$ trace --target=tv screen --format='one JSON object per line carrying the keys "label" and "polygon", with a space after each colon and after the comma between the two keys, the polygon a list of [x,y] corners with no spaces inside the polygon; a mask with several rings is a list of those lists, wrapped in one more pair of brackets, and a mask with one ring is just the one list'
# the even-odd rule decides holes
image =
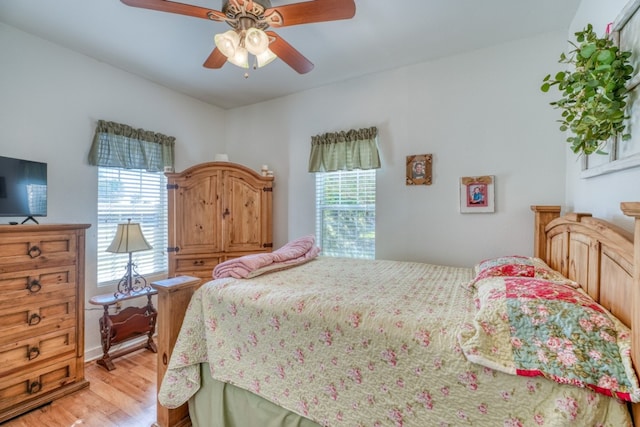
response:
{"label": "tv screen", "polygon": [[47,215],[47,164],[45,163],[0,156],[0,216],[25,216],[30,217]]}

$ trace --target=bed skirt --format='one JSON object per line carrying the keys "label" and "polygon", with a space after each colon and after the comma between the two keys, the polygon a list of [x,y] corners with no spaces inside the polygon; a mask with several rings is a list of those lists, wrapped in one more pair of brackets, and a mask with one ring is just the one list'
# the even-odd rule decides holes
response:
{"label": "bed skirt", "polygon": [[189,413],[193,427],[245,427],[250,426],[273,427],[320,427],[320,425],[310,420],[276,405],[271,402],[244,389],[212,379],[209,373],[208,363],[200,364],[202,386],[198,391],[189,401]]}

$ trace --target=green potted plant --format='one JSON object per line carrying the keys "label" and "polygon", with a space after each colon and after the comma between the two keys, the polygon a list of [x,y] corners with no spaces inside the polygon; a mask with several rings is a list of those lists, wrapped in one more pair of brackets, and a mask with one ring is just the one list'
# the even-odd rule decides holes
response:
{"label": "green potted plant", "polygon": [[560,131],[570,130],[574,134],[566,139],[574,153],[588,155],[593,153],[606,154],[601,149],[603,144],[615,135],[621,135],[623,140],[630,139],[630,134],[625,132],[624,120],[629,117],[625,114],[627,93],[626,82],[632,78],[633,68],[629,61],[632,52],[620,51],[611,38],[605,36],[601,38],[594,33],[592,25],[588,24],[584,30],[575,33],[577,43],[569,42],[575,48],[567,55],[561,54],[559,62],[573,65],[573,70],[559,72],[553,77],[547,74],[540,89],[547,93],[553,85],[561,92],[561,99],[549,103],[562,111]]}

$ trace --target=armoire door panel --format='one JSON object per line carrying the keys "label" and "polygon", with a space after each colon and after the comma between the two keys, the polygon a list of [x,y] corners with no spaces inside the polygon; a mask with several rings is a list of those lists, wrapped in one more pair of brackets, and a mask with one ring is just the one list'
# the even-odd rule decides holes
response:
{"label": "armoire door panel", "polygon": [[174,191],[176,216],[179,220],[175,222],[176,231],[175,236],[175,246],[180,254],[187,254],[209,252],[217,252],[222,250],[221,229],[221,221],[212,221],[212,214],[219,211],[220,201],[219,192],[220,174],[210,174],[212,175],[195,174],[176,181],[178,188],[169,191]]}
{"label": "armoire door panel", "polygon": [[224,182],[225,188],[224,194],[226,198],[223,203],[229,212],[223,223],[224,251],[263,251],[263,228],[261,219],[264,214],[262,200],[263,186],[258,186],[256,182],[229,172]]}

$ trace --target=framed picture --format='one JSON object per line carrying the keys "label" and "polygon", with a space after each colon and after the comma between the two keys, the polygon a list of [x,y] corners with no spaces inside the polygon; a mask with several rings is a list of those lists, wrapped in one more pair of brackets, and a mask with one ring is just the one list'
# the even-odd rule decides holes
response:
{"label": "framed picture", "polygon": [[406,156],[406,185],[431,185],[432,181],[432,154],[424,154],[420,155]]}
{"label": "framed picture", "polygon": [[491,175],[489,176],[465,177],[460,178],[460,213],[492,213],[495,211],[494,202],[494,189],[495,177]]}

